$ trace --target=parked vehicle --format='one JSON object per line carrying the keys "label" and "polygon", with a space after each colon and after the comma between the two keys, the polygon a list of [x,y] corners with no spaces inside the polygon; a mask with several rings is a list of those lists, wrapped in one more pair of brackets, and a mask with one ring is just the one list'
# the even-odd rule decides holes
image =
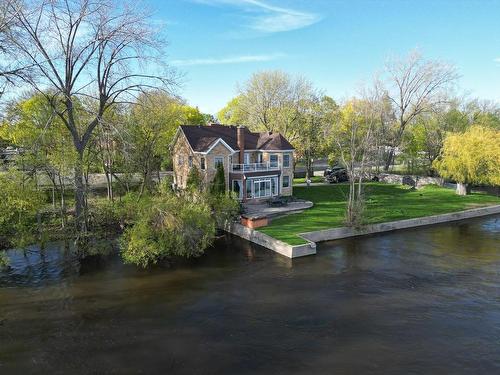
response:
{"label": "parked vehicle", "polygon": [[338,167],[330,167],[324,170],[324,176],[325,182],[332,183],[345,182],[349,180],[348,177],[347,171],[345,168],[337,166]]}

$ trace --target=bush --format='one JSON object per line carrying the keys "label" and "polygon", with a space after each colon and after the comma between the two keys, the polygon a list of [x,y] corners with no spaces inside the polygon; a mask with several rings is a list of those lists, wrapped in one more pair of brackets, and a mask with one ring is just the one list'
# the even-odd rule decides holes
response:
{"label": "bush", "polygon": [[192,167],[188,175],[186,184],[188,189],[201,191],[203,187],[203,184],[202,177],[197,167]]}
{"label": "bush", "polygon": [[210,195],[208,199],[210,205],[212,209],[214,219],[218,228],[225,228],[226,223],[234,219],[239,213],[240,209],[240,205],[233,195],[221,194],[223,195]]}
{"label": "bush", "polygon": [[204,251],[213,242],[216,227],[212,215],[211,209],[207,202],[200,200],[199,196],[187,194],[176,196],[172,194],[163,194],[152,199],[151,204],[146,205],[139,211],[137,219],[133,226],[127,228],[121,240],[122,256],[126,263],[132,263],[144,267],[156,263],[161,260],[172,256],[195,257],[202,255]]}

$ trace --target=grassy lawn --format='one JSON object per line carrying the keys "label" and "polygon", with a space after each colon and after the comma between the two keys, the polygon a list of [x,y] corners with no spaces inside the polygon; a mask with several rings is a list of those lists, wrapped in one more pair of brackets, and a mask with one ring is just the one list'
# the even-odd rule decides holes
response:
{"label": "grassy lawn", "polygon": [[[310,178],[311,182],[315,183],[320,182],[324,182],[324,177],[322,176],[313,176]],[[306,182],[305,178],[294,178],[293,180],[293,184],[295,184],[306,183]]]}
{"label": "grassy lawn", "polygon": [[[378,183],[369,183],[366,187],[367,204],[366,209],[366,224],[392,221],[433,215],[464,210],[487,205],[500,204],[500,198],[484,194],[472,194],[468,196],[457,196],[453,190],[431,185],[419,190],[410,190],[402,186]],[[258,229],[273,237],[293,245],[305,243],[297,234],[307,232],[343,226],[345,205],[348,188],[347,184],[336,184],[331,185],[304,187],[294,187],[294,195],[298,198],[309,200],[315,204],[312,208],[300,213],[273,220],[271,225]]]}

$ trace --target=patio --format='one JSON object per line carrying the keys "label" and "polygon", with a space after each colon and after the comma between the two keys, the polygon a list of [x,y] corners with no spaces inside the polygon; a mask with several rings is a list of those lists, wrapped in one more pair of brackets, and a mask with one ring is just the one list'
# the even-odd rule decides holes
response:
{"label": "patio", "polygon": [[289,202],[286,206],[276,207],[275,206],[271,207],[268,206],[267,202],[257,203],[243,203],[244,211],[243,217],[244,216],[249,219],[253,219],[265,217],[269,218],[287,215],[293,213],[297,213],[312,207],[313,205],[312,201],[300,200],[294,200],[296,201]]}

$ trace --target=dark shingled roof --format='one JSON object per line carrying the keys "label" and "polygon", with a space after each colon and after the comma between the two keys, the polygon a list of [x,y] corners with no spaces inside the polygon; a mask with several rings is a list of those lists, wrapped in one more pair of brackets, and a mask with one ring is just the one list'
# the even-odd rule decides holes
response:
{"label": "dark shingled roof", "polygon": [[[213,125],[202,126],[196,125],[182,125],[181,128],[193,150],[199,152],[205,152],[220,138],[230,146],[234,150],[239,150],[237,142],[237,126]],[[279,133],[266,132],[258,133],[250,132],[247,128],[244,128],[245,134],[245,149],[248,150],[292,150],[295,148]]]}

